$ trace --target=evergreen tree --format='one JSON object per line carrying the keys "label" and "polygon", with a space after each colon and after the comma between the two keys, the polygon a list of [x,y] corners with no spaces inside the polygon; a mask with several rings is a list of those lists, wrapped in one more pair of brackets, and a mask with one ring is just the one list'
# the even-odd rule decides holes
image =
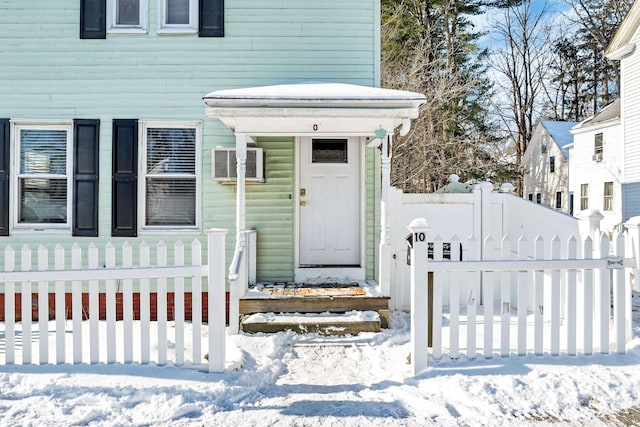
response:
{"label": "evergreen tree", "polygon": [[385,87],[411,90],[425,94],[427,101],[408,136],[395,138],[392,162],[392,184],[411,192],[430,192],[444,185],[450,173],[457,173],[464,180],[479,178],[492,178],[496,180],[507,180],[513,176],[513,168],[502,158],[496,124],[491,120],[487,107],[492,91],[492,86],[486,72],[487,50],[479,47],[478,41],[481,34],[474,31],[468,16],[482,14],[488,3],[478,0],[382,0],[382,82]]}

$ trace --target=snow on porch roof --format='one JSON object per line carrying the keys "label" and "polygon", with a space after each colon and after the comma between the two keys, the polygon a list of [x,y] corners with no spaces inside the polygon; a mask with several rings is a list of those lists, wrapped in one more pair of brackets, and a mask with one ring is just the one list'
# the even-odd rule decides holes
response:
{"label": "snow on porch roof", "polygon": [[415,110],[410,117],[417,117],[417,108],[426,101],[425,95],[413,92],[362,86],[342,83],[307,82],[302,83],[213,91],[203,98],[208,107],[215,109],[236,108],[275,108],[360,109],[398,109]]}

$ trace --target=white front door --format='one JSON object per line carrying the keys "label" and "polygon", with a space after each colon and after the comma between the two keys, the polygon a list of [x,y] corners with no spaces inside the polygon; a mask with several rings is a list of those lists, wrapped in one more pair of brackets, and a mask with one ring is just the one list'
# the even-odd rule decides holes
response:
{"label": "white front door", "polygon": [[299,261],[300,267],[325,266],[361,266],[360,237],[360,144],[356,138],[301,138],[299,148],[299,222],[300,226]]}

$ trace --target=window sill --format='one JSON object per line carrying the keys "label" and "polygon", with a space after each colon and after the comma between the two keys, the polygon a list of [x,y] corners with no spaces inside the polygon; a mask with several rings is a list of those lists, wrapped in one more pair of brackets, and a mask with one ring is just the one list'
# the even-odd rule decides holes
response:
{"label": "window sill", "polygon": [[139,230],[139,235],[156,235],[160,234],[167,235],[201,235],[202,233],[201,228],[143,228]]}
{"label": "window sill", "polygon": [[144,35],[148,34],[148,30],[144,28],[112,28],[107,30],[107,34],[110,35]]}
{"label": "window sill", "polygon": [[186,27],[182,28],[160,28],[156,30],[157,34],[162,36],[165,35],[193,35],[198,33],[198,29],[193,27]]}
{"label": "window sill", "polygon": [[71,230],[67,228],[50,228],[28,227],[14,227],[11,231],[11,235],[27,235],[42,234],[65,235],[71,235]]}

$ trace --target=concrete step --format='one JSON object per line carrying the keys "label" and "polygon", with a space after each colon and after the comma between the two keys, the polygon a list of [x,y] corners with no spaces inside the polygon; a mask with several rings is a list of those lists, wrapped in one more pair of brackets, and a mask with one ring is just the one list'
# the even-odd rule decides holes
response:
{"label": "concrete step", "polygon": [[362,332],[379,332],[382,324],[380,314],[375,311],[352,311],[345,313],[262,313],[258,313],[242,317],[241,330],[248,333],[274,333],[289,330],[298,333],[316,333],[322,335],[356,335]]}

